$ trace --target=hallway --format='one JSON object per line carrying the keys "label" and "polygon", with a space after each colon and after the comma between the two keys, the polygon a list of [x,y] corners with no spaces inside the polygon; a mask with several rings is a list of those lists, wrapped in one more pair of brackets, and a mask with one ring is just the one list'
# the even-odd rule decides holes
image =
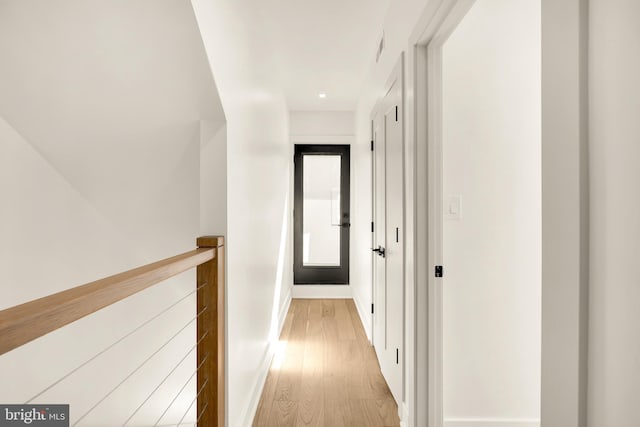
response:
{"label": "hallway", "polygon": [[325,426],[329,427],[352,426],[382,427],[399,426],[397,407],[380,371],[374,351],[367,338],[352,299],[293,299],[281,335],[279,345],[268,375],[253,426]]}

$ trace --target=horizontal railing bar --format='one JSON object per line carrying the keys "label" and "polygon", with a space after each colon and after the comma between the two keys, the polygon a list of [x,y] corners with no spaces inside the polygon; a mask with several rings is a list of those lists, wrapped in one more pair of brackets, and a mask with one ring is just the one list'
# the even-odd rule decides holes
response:
{"label": "horizontal railing bar", "polygon": [[87,360],[77,367],[72,370],[27,401],[26,400],[25,405],[30,403],[75,373],[111,349],[155,320],[194,294],[198,290],[193,290],[188,294],[181,298],[177,301],[161,311],[134,329]]}
{"label": "horizontal railing bar", "polygon": [[0,311],[0,355],[12,350],[33,340],[128,297],[158,283],[213,259],[216,253],[216,248],[201,248],[118,274]]}
{"label": "horizontal railing bar", "polygon": [[106,394],[93,406],[87,411],[78,419],[74,423],[72,426],[75,426],[81,421],[90,413],[95,409],[106,399],[115,391],[120,387],[127,381],[145,365],[186,329],[190,325],[198,318],[194,317],[185,325],[181,328],[171,337],[141,363],[132,371],[121,381]]}
{"label": "horizontal railing bar", "polygon": [[121,427],[126,427],[127,424],[151,398],[156,392],[167,380],[182,364],[193,351],[197,349],[197,346],[201,344],[202,341],[206,336],[208,332],[207,331],[198,341],[182,358],[171,370],[144,400],[136,409],[124,423]]}
{"label": "horizontal railing bar", "polygon": [[178,398],[182,393],[187,386],[196,375],[196,374],[208,358],[208,352],[200,362],[196,369],[191,375],[172,400],[156,422],[153,427],[157,427],[162,419],[173,405]]}
{"label": "horizontal railing bar", "polygon": [[196,403],[197,399],[201,394],[207,384],[209,380],[208,378],[207,378],[198,391],[196,395],[191,402],[184,414],[180,420],[179,424],[178,422],[178,427],[182,425],[185,418],[195,403]]}

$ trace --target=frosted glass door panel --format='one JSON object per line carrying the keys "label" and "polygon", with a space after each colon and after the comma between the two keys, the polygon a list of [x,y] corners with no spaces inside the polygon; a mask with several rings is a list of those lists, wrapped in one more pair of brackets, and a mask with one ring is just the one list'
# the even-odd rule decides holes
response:
{"label": "frosted glass door panel", "polygon": [[341,224],[340,211],[341,157],[337,155],[303,155],[303,266],[340,266],[340,250]]}

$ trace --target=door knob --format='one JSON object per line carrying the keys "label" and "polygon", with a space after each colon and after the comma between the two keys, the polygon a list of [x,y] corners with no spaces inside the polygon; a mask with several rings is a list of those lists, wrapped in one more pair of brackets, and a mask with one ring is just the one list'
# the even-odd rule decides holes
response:
{"label": "door knob", "polygon": [[377,249],[372,249],[372,251],[377,253],[378,255],[383,257],[384,259],[385,257],[385,248],[380,246],[379,245]]}

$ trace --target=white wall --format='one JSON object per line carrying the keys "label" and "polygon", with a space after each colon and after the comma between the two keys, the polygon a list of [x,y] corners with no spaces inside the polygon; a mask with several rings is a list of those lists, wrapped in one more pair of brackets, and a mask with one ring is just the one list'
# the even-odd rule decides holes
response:
{"label": "white wall", "polygon": [[[352,298],[352,284],[361,279],[359,273],[362,266],[358,258],[362,249],[358,232],[369,219],[365,211],[361,210],[361,201],[364,194],[366,198],[366,192],[362,190],[363,182],[357,178],[360,172],[354,161],[354,146],[352,145],[354,136],[354,113],[350,111],[291,111],[290,116],[290,136],[292,147],[296,144],[346,144],[351,145],[351,163],[350,167],[351,179],[351,217],[350,240],[350,285],[297,285],[293,287],[293,297],[298,298]],[[293,190],[293,180],[290,186]]]}
{"label": "white wall", "polygon": [[261,5],[249,0],[192,0],[193,5],[227,118],[227,181],[228,237],[227,241],[228,267],[228,360],[228,426],[246,426],[251,424],[272,354],[271,344],[276,343],[279,322],[289,301],[292,280],[290,240],[291,232],[290,214],[291,210],[290,180],[293,154],[289,141],[289,117],[287,105],[277,83],[278,71],[272,68],[271,52],[268,48],[270,35],[261,17]]}
{"label": "white wall", "polygon": [[[351,111],[292,111],[290,117],[290,134],[295,145],[295,138],[307,136],[314,137],[328,137],[332,136],[345,137],[352,137],[354,134],[354,113]],[[330,139],[327,143],[331,143]]]}
{"label": "white wall", "polygon": [[[222,122],[224,117],[190,5],[185,2],[125,2],[43,1],[7,1],[0,3],[0,195],[0,309],[192,249],[200,227],[200,120]],[[92,356],[194,289],[195,273],[191,271],[0,357],[0,401],[22,403]],[[87,411],[195,315],[195,299],[191,296],[158,319],[38,398],[36,402],[70,402],[73,421]],[[120,425],[189,349],[196,336],[193,324],[91,413],[80,425]],[[147,424],[154,422],[195,368],[195,358],[191,356],[135,418],[134,423]],[[177,422],[195,395],[195,384],[191,384],[163,422]]]}
{"label": "white wall", "polygon": [[640,393],[640,335],[638,331],[640,320],[640,285],[640,194],[637,187],[640,182],[640,123],[638,119],[640,108],[640,51],[637,44],[640,39],[640,4],[634,1],[614,0],[591,0],[589,15],[589,52],[590,130],[590,234],[591,238],[590,275],[588,426],[593,427],[617,426],[629,427],[638,425],[638,397]]}
{"label": "white wall", "polygon": [[226,226],[227,222],[227,124],[209,120],[203,120],[200,124],[200,235],[227,235]]}
{"label": "white wall", "polygon": [[[443,188],[445,215],[443,242],[443,260],[446,271],[444,282],[444,352],[444,426],[457,425],[464,419],[464,426],[485,426],[488,419],[505,426],[533,425],[540,415],[541,289],[541,53],[540,2],[528,0],[477,0],[443,48]],[[461,199],[461,217],[447,219],[446,211],[452,195]]]}

